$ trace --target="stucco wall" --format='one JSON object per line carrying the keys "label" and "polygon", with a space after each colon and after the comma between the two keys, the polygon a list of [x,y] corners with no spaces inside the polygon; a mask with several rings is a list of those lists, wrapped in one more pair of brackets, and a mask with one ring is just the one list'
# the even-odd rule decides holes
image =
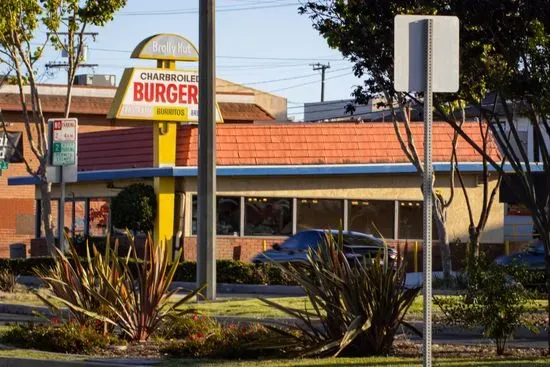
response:
{"label": "stucco wall", "polygon": [[[284,197],[345,199],[422,200],[423,196],[420,190],[420,179],[415,175],[370,175],[368,176],[332,176],[318,177],[308,176],[294,177],[290,176],[282,177],[218,177],[217,184],[218,195]],[[459,238],[463,241],[467,240],[468,217],[466,202],[457,180],[452,203],[448,210],[448,227],[450,241]],[[495,200],[487,224],[486,229],[481,241],[485,243],[503,243],[503,229],[504,205]],[[481,209],[483,186],[477,184],[476,175],[465,175],[464,179],[471,202],[474,218],[478,216]],[[178,190],[192,194],[196,193],[196,182],[195,178],[180,179]],[[441,190],[445,197],[449,197],[449,175],[439,175],[436,181],[435,187]],[[190,236],[191,210],[185,210],[186,236]],[[191,195],[186,196],[186,208],[191,208]],[[496,180],[492,180],[492,186],[496,184]]]}

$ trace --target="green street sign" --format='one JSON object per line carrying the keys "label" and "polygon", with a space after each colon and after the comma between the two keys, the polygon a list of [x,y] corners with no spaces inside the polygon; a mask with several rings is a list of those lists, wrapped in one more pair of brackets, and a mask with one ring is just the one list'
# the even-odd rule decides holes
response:
{"label": "green street sign", "polygon": [[0,164],[0,170],[7,170],[8,168],[8,162],[6,161],[1,161]]}
{"label": "green street sign", "polygon": [[72,141],[73,142],[54,142],[53,145],[53,162],[52,162],[54,166],[62,166],[73,165],[75,164],[76,146],[76,142]]}

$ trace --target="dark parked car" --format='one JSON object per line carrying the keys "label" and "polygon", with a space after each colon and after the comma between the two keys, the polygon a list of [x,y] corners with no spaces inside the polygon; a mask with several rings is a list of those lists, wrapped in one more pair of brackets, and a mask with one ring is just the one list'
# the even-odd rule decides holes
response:
{"label": "dark parked car", "polygon": [[514,264],[525,267],[529,272],[522,277],[526,277],[521,280],[523,285],[532,288],[536,288],[541,290],[545,289],[546,278],[545,273],[544,248],[544,243],[540,240],[530,245],[526,250],[513,253],[507,256],[505,255],[499,257],[495,259],[495,263],[501,265],[510,265]]}
{"label": "dark parked car", "polygon": [[505,255],[499,257],[495,259],[495,263],[501,265],[508,265],[515,264],[525,266],[528,270],[537,271],[545,271],[544,252],[544,245],[542,241],[538,241],[530,245],[526,250],[513,253],[507,256]]}
{"label": "dark parked car", "polygon": [[[312,229],[299,232],[285,240],[282,244],[274,244],[273,249],[262,252],[255,256],[251,261],[255,263],[266,263],[271,262],[286,263],[307,262],[307,249],[310,248],[316,249],[321,241],[327,241],[327,231],[319,229]],[[383,251],[384,245],[383,240],[368,234],[357,232],[345,231],[343,235],[344,252],[349,260],[360,260],[365,257],[370,259],[375,258],[377,254]],[[389,256],[391,260],[397,259],[397,252],[393,247],[388,247]],[[329,231],[330,235],[337,239],[339,231],[335,230]]]}

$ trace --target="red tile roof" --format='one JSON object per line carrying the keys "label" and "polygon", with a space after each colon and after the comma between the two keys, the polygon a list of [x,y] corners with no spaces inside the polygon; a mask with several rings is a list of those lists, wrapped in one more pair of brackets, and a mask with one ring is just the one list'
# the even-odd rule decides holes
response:
{"label": "red tile roof", "polygon": [[[238,121],[273,121],[275,118],[259,106],[252,103],[220,102],[219,105],[222,115],[225,120]],[[113,98],[107,97],[95,97],[73,96],[71,102],[71,113],[78,114],[106,115],[110,109]],[[41,95],[41,101],[44,112],[55,113],[63,113],[65,102],[65,96],[61,95]],[[19,94],[9,93],[0,93],[0,105],[4,111],[20,111],[21,109]],[[30,97],[28,94],[26,99],[30,110]]]}
{"label": "red tile roof", "polygon": [[[389,163],[409,163],[400,146],[391,123],[339,124],[294,124],[255,125],[221,124],[217,126],[217,164],[222,166],[249,165],[356,164]],[[148,128],[136,128],[125,130],[80,134],[79,153],[80,169],[87,170],[142,167],[152,167],[152,130]],[[176,165],[181,166],[197,166],[197,142],[198,132],[196,126],[183,126],[178,129]],[[436,122],[433,129],[433,162],[449,162],[451,154],[452,128],[444,122]],[[460,137],[457,145],[459,162],[481,162],[480,156]],[[414,123],[412,129],[419,155],[423,159],[423,123]],[[481,138],[478,125],[474,123],[466,123],[463,128],[471,138],[480,144]],[[492,158],[499,159],[496,146],[491,139],[490,145]]]}

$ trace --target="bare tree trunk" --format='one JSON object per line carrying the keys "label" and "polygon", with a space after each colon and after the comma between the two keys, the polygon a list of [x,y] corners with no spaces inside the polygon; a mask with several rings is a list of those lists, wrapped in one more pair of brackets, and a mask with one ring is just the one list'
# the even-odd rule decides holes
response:
{"label": "bare tree trunk", "polygon": [[449,280],[451,276],[452,270],[452,262],[451,251],[448,236],[446,221],[446,211],[441,202],[436,198],[434,201],[434,219],[435,219],[438,236],[440,249],[443,276],[444,280]]}
{"label": "bare tree trunk", "polygon": [[51,183],[47,181],[46,177],[41,177],[40,184],[39,184],[41,195],[41,210],[42,222],[44,225],[44,230],[47,243],[50,254],[53,256],[55,255],[55,239],[52,226],[51,203]]}
{"label": "bare tree trunk", "polygon": [[466,267],[469,272],[474,265],[475,261],[479,258],[480,246],[479,239],[481,234],[474,225],[470,225],[468,229],[469,237],[469,251],[467,260],[468,262]]}

